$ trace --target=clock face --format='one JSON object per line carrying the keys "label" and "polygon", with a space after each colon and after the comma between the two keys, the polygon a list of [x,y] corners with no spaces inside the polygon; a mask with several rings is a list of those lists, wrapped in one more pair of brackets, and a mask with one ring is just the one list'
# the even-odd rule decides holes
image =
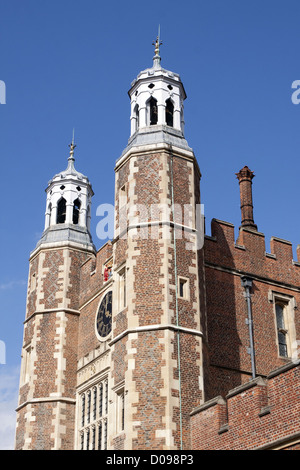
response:
{"label": "clock face", "polygon": [[97,331],[100,337],[103,338],[109,335],[111,331],[112,323],[112,291],[109,291],[105,296],[102,301],[99,308],[96,321],[96,325]]}

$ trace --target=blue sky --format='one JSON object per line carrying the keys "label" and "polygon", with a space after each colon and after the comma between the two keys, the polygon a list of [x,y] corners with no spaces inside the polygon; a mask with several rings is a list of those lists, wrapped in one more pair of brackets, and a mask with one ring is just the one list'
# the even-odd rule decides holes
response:
{"label": "blue sky", "polygon": [[210,222],[213,217],[234,223],[237,232],[240,223],[239,190],[235,174],[246,164],[257,174],[253,183],[254,215],[259,230],[266,234],[266,251],[272,235],[292,241],[296,260],[296,248],[300,240],[298,209],[299,203],[300,107],[292,103],[292,82],[300,79],[299,45],[300,41],[300,5],[298,0],[199,0],[146,2],[136,1],[64,0],[47,2],[38,0],[0,0],[0,79],[6,84],[6,105],[0,105],[1,210],[0,243],[2,268],[0,275],[0,339],[6,346],[5,364],[0,364],[0,449],[13,448],[18,379],[25,309],[29,255],[40,237],[44,227],[45,189],[51,177],[66,167],[70,140],[75,127],[76,153],[76,168],[90,178],[94,189],[92,235],[98,249],[104,242],[96,237],[96,207],[103,203],[113,203],[114,187],[114,164],[128,142],[130,126],[130,109],[127,91],[139,71],[151,66],[154,49],[152,45],[160,23],[163,45],[161,49],[162,66],[180,74],[187,93],[185,105],[185,137],[196,154],[202,174],[201,191],[206,219],[207,233],[210,234]]}

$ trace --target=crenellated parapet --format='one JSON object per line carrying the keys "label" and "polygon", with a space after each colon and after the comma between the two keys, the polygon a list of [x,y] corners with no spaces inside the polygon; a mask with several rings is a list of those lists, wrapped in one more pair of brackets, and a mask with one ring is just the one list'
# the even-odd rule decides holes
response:
{"label": "crenellated parapet", "polygon": [[253,215],[252,182],[254,174],[246,165],[237,175],[240,187],[241,221],[237,240],[235,236],[235,227],[231,223],[215,219],[211,223],[211,236],[205,236],[204,245],[205,286],[207,321],[207,339],[209,346],[209,357],[207,361],[207,368],[205,394],[206,400],[214,399],[220,395],[224,396],[233,388],[248,383],[250,379],[259,376],[267,376],[271,371],[299,358],[300,322],[298,311],[300,303],[300,251],[297,247],[297,260],[293,260],[293,248],[291,242],[272,236],[270,243],[270,251],[266,249],[265,235],[257,229]]}
{"label": "crenellated parapet", "polygon": [[256,276],[286,284],[300,286],[300,250],[297,246],[297,260],[293,260],[293,249],[292,242],[275,237],[272,237],[270,243],[270,252],[266,251],[265,235],[263,233],[243,227],[240,228],[238,238],[235,242],[234,226],[233,224],[215,219],[213,219],[211,225],[211,236],[205,236],[205,263],[210,264],[217,265],[221,267],[234,270],[238,273]]}
{"label": "crenellated parapet", "polygon": [[191,442],[193,450],[247,450],[270,449],[300,449],[299,417],[300,409],[300,403],[299,399],[300,387],[299,375],[300,371],[298,360],[271,372],[266,378],[258,377],[229,391],[225,397],[219,396],[205,403],[192,411],[191,416]]}

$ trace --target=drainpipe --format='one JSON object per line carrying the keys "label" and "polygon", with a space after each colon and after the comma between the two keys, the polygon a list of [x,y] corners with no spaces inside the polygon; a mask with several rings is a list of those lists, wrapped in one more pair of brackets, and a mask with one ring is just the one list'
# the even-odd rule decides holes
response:
{"label": "drainpipe", "polygon": [[248,317],[246,322],[247,322],[249,330],[250,350],[251,362],[252,378],[253,380],[256,376],[255,353],[254,345],[253,332],[252,308],[251,303],[251,296],[250,291],[252,287],[252,279],[248,278],[245,276],[241,278],[241,283],[245,290],[245,297],[247,304],[247,311]]}

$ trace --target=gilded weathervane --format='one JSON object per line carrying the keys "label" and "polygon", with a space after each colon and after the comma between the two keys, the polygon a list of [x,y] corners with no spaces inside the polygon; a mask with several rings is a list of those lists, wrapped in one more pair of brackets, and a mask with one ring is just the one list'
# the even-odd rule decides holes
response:
{"label": "gilded weathervane", "polygon": [[163,44],[161,40],[160,39],[160,27],[159,25],[158,35],[156,39],[157,40],[152,43],[154,46],[155,44],[155,55],[158,56],[159,56],[160,46],[161,45]]}

